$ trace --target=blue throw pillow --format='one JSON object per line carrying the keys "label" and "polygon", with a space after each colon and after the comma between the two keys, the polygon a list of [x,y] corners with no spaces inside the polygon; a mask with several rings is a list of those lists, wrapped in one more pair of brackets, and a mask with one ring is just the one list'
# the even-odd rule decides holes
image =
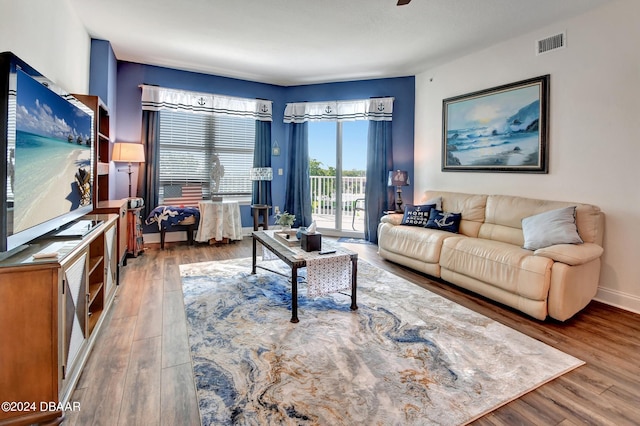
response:
{"label": "blue throw pillow", "polygon": [[437,229],[454,233],[458,233],[461,220],[461,213],[453,213],[445,212],[438,210],[434,209],[431,210],[428,222],[425,226],[431,229]]}
{"label": "blue throw pillow", "polygon": [[429,219],[430,211],[435,208],[435,204],[427,204],[425,205],[420,205],[416,206],[412,205],[406,205],[401,225],[418,226],[424,227]]}

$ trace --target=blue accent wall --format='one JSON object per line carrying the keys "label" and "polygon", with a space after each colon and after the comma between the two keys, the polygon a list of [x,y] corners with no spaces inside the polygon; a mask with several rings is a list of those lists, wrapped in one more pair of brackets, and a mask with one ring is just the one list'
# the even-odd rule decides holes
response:
{"label": "blue accent wall", "polygon": [[92,39],[91,44],[90,76],[89,81],[89,94],[98,96],[104,102],[107,107],[111,109],[115,108],[116,100],[117,70],[117,60],[109,42],[104,40]]}
{"label": "blue accent wall", "polygon": [[[285,125],[283,121],[284,109],[287,102],[361,99],[386,96],[394,97],[393,143],[394,167],[406,170],[413,176],[414,119],[415,109],[415,77],[407,77],[287,87],[206,74],[135,63],[119,61],[117,67],[116,100],[115,115],[117,140],[139,140],[141,132],[141,84],[157,85],[165,87],[249,98],[263,98],[273,101],[272,145],[276,139],[281,149],[281,156],[272,157],[274,176],[272,183],[273,204],[283,206],[285,197],[285,186],[287,173],[286,160],[289,151]],[[253,225],[250,206],[241,206],[242,226],[249,227]],[[411,191],[407,191],[406,202],[412,203]],[[105,55],[99,54],[96,61],[105,61]],[[283,168],[283,176],[277,173],[279,168]],[[93,51],[92,53],[92,75],[93,71]]]}
{"label": "blue accent wall", "polygon": [[[415,76],[406,77],[366,80],[298,86],[286,88],[286,102],[307,102],[338,100],[363,99],[374,97],[394,97],[392,130],[393,146],[394,169],[408,170],[411,179],[414,175],[414,164],[413,160],[414,148],[415,87]],[[413,203],[412,190],[403,195],[405,203]]]}

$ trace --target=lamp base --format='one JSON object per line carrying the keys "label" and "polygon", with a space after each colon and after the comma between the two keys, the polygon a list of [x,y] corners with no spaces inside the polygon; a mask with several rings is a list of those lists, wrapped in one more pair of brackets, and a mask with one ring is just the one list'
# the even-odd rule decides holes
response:
{"label": "lamp base", "polygon": [[131,176],[132,172],[130,171],[128,172],[129,178],[129,198],[133,197],[132,196],[132,191]]}
{"label": "lamp base", "polygon": [[403,207],[402,209],[403,202],[401,194],[402,194],[402,189],[401,191],[400,187],[397,187],[397,196],[396,207],[397,205],[395,212],[398,213],[402,213],[403,211]]}
{"label": "lamp base", "polygon": [[130,162],[127,169],[117,169],[118,173],[123,171],[127,173],[128,175],[128,198],[132,198],[132,181],[131,176],[133,172],[132,169],[132,165]]}

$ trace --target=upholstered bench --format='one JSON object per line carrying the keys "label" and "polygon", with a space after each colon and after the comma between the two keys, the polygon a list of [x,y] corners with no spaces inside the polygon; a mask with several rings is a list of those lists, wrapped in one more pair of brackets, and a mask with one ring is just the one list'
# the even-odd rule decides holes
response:
{"label": "upholstered bench", "polygon": [[160,237],[161,248],[164,249],[165,235],[167,231],[170,232],[186,230],[187,234],[188,245],[192,245],[194,240],[193,234],[198,227],[200,219],[200,212],[198,208],[185,206],[158,206],[150,213],[146,220],[146,224],[157,223],[160,233]]}

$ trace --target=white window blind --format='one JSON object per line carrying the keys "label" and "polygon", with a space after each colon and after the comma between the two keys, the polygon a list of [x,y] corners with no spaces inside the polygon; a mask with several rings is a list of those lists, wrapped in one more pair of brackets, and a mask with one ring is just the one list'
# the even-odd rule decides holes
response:
{"label": "white window blind", "polygon": [[[233,116],[202,114],[192,112],[168,110],[160,110],[159,155],[159,179],[158,186],[160,203],[164,201],[164,190],[166,186],[202,185],[203,191],[203,198],[208,199],[212,196],[221,196],[226,199],[249,200],[251,195],[251,183],[249,175],[253,162],[253,155],[255,140],[255,119]],[[216,155],[225,170],[217,191],[212,192],[211,169]]]}

